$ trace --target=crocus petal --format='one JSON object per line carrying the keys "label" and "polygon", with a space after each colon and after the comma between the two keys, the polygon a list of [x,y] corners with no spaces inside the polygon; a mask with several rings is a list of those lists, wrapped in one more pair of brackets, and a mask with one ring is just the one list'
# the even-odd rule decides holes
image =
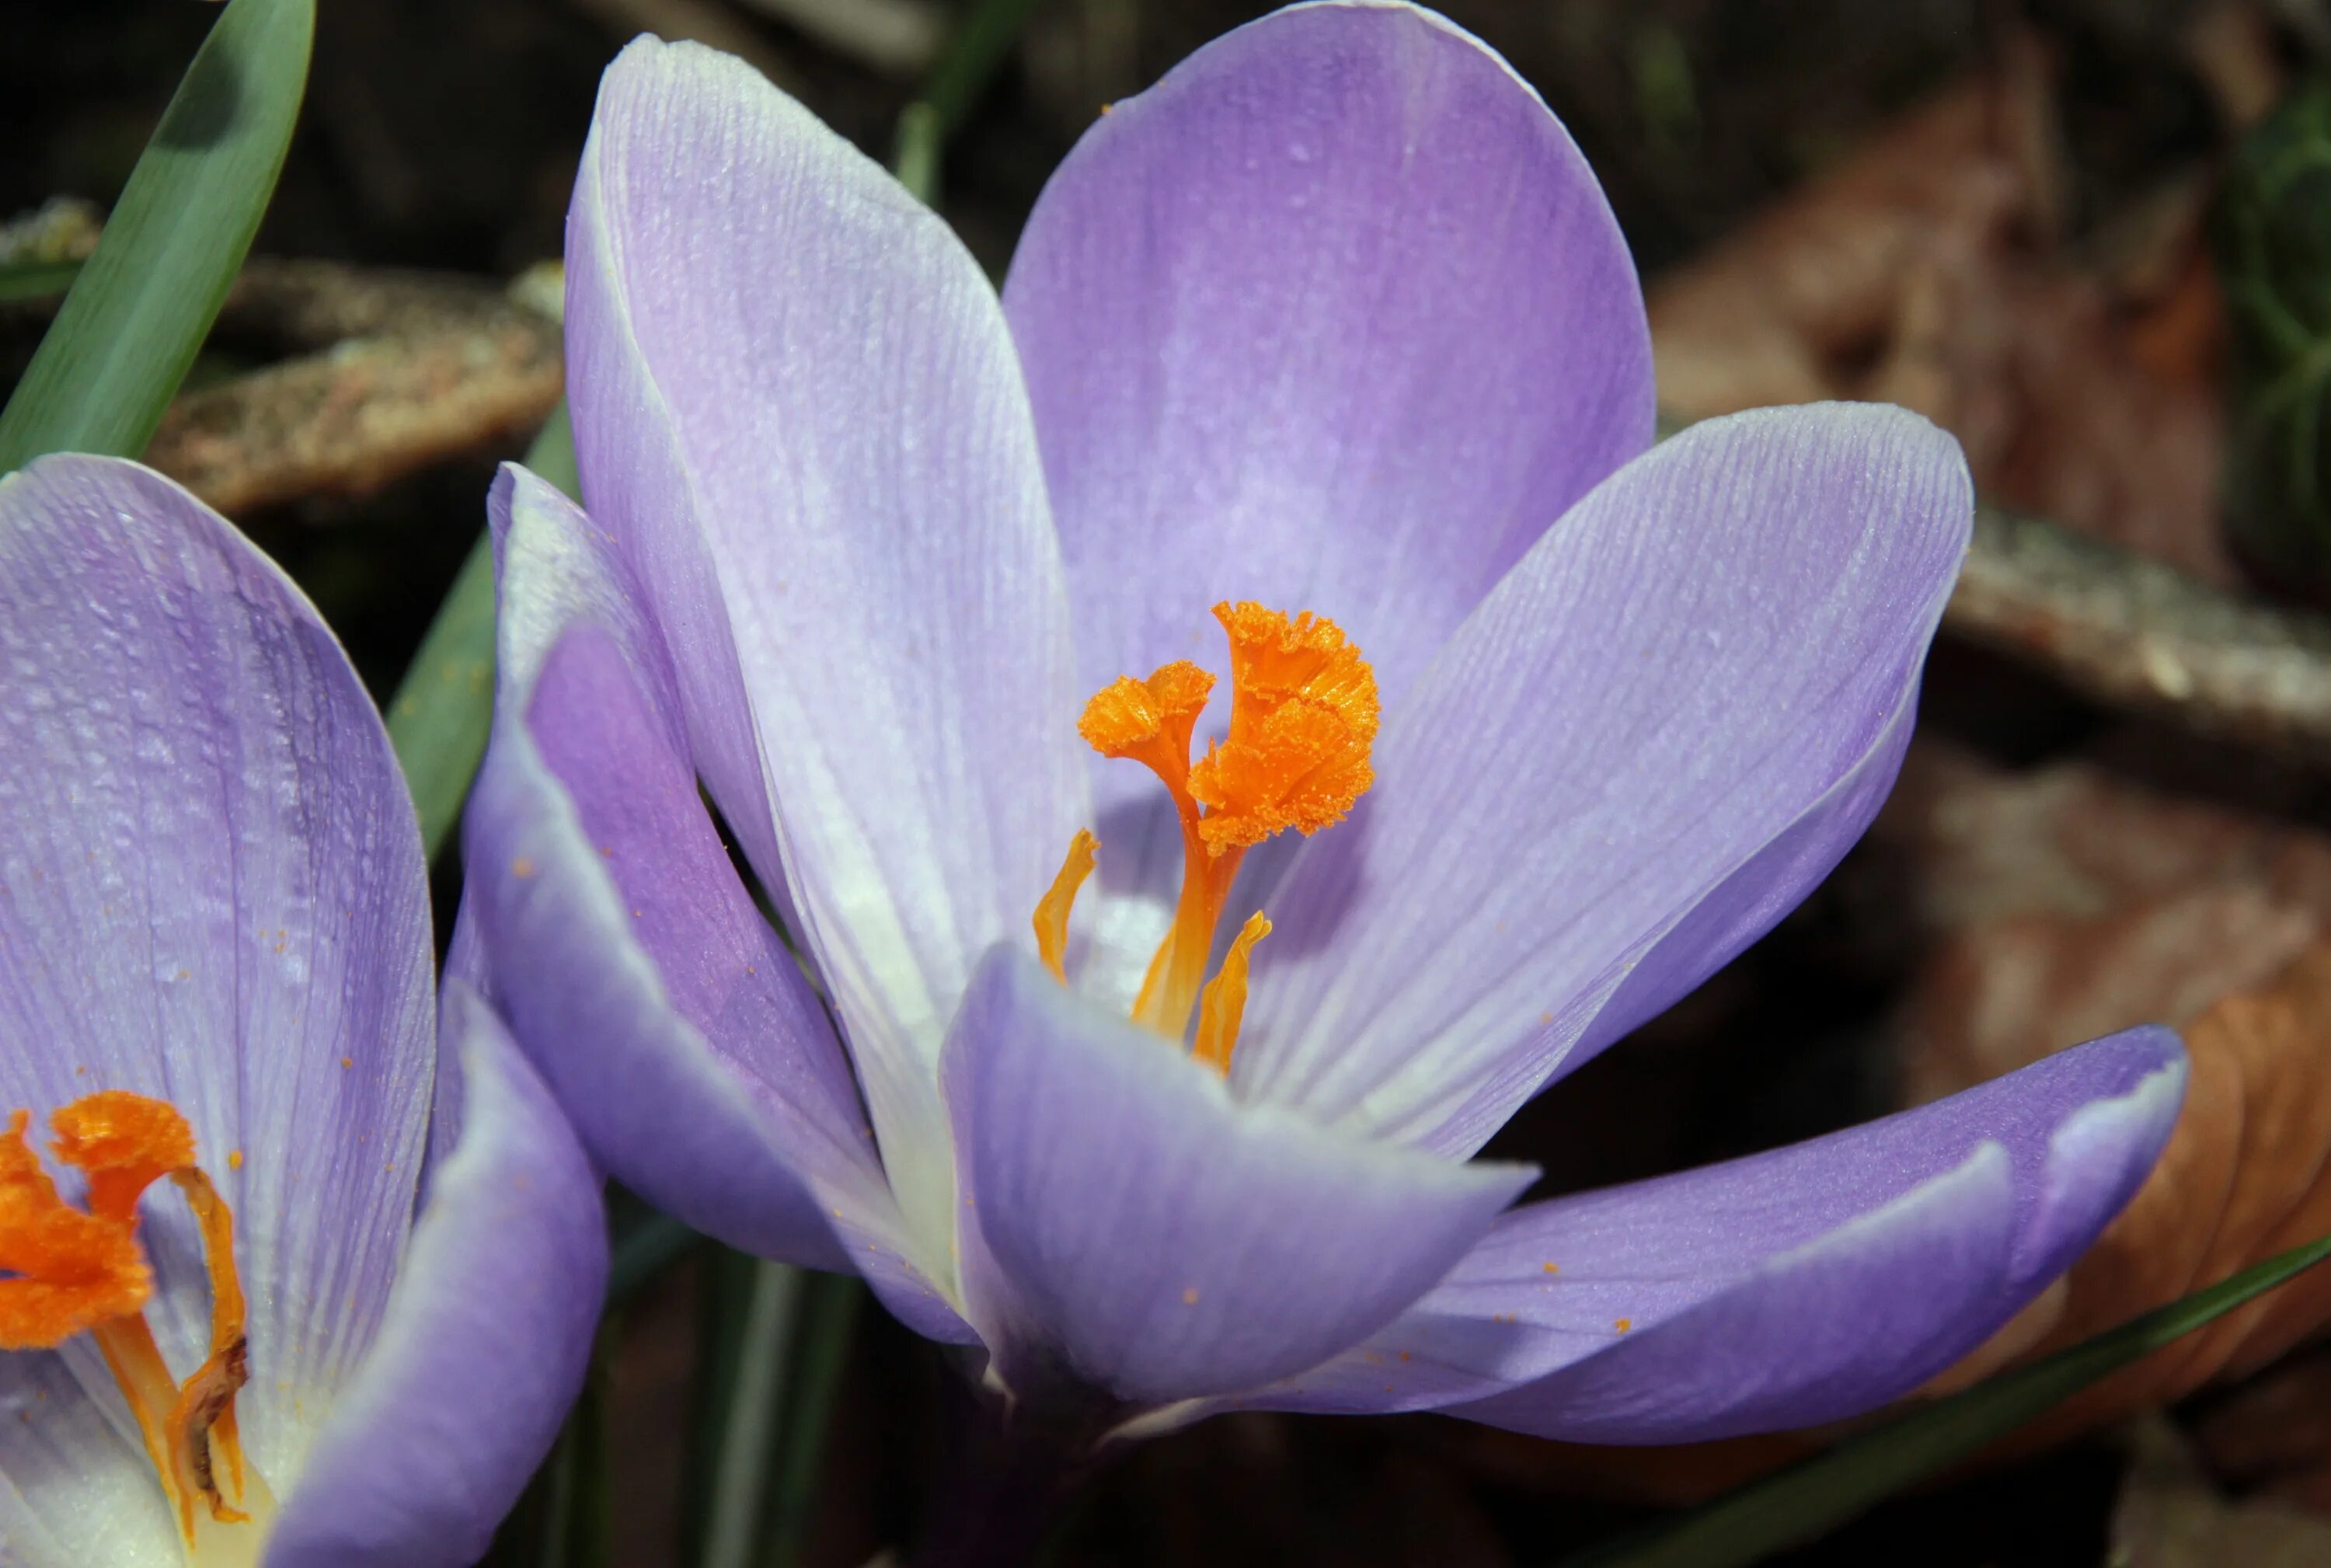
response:
{"label": "crocus petal", "polygon": [[1697,984],[1797,902],[1857,838],[1889,787],[1910,723],[1920,666],[1970,532],[1972,487],[1955,442],[1922,419],[1891,406],[1833,404],[1755,412],[1700,424],[1638,459],[1572,508],[1459,631],[1379,739],[1374,788],[1349,822],[1308,841],[1270,910],[1277,931],[1259,950],[1237,1079],[1241,1092],[1457,1155],[1478,1146],[1522,1100]]}
{"label": "crocus petal", "polygon": [[828,1268],[863,1267],[919,1326],[953,1338],[966,1334],[931,1287],[897,1258],[899,1217],[864,1127],[846,1061],[799,968],[753,904],[704,809],[680,745],[668,670],[626,592],[626,571],[577,508],[532,474],[506,469],[491,497],[501,555],[503,681],[496,732],[466,820],[467,905],[480,929],[499,1004],[604,1167],[661,1208],[747,1250]]}
{"label": "crocus petal", "polygon": [[182,1568],[178,1531],[126,1411],[116,1398],[109,1411],[77,1382],[62,1357],[35,1354],[0,1355],[0,1563],[10,1568]]}
{"label": "crocus petal", "polygon": [[[1394,706],[1440,644],[1551,521],[1651,439],[1654,404],[1648,329],[1632,260],[1600,186],[1560,122],[1497,54],[1438,15],[1405,5],[1330,4],[1291,7],[1235,30],[1193,53],[1148,91],[1109,106],[1050,180],[1018,244],[1004,298],[1026,373],[1075,605],[1079,670],[1087,691],[1178,658],[1221,669],[1213,603],[1247,598],[1334,616],[1366,651]],[[1180,851],[1172,813],[1142,769],[1099,765],[1100,889],[1156,898],[1089,901],[1080,927],[1100,931],[1094,957],[1143,960],[1161,930]]]}
{"label": "crocus petal", "polygon": [[[239,1403],[247,1453],[272,1481],[297,1473],[318,1418],[372,1338],[409,1224],[432,1084],[431,931],[418,824],[378,717],[331,634],[297,588],[220,518],[172,481],[126,461],[57,455],[0,480],[0,1108],[47,1110],[103,1088],[167,1098],[191,1120],[200,1158],[234,1213],[254,1377]],[[158,1278],[149,1316],[173,1364],[192,1367],[208,1346],[210,1300],[195,1227],[182,1204],[157,1198],[141,1230]],[[63,1353],[86,1386],[118,1411],[118,1396],[94,1347],[76,1340]]]}
{"label": "crocus petal", "polygon": [[1681,1441],[1843,1419],[1908,1392],[1981,1342],[2064,1269],[2122,1207],[2158,1157],[2180,1106],[2187,1065],[2174,1034],[2144,1028],[2078,1048],[1944,1101],[1777,1151],[1657,1180],[1535,1204],[1514,1212],[1438,1288],[1366,1345],[1251,1402],[1273,1407],[1342,1411],[1433,1408],[1542,1435],[1600,1442]]}
{"label": "crocus petal", "polygon": [[606,1285],[608,1253],[597,1178],[550,1094],[484,1003],[458,982],[445,995],[445,1041],[461,1052],[468,1121],[458,1148],[438,1173],[371,1352],[326,1421],[306,1472],[285,1500],[267,1544],[264,1568],[461,1568],[477,1561],[552,1442],[583,1379]]}
{"label": "crocus petal", "polygon": [[1238,1106],[1216,1073],[1175,1046],[1071,996],[1029,956],[1000,946],[980,965],[948,1042],[945,1071],[963,1169],[966,1295],[1003,1379],[1024,1395],[1066,1382],[1139,1407],[1223,1392],[1287,1374],[1366,1335],[1425,1290],[1477,1240],[1535,1173],[1526,1166],[1458,1164],[1411,1150],[1345,1139],[1281,1110]]}
{"label": "crocus petal", "polygon": [[577,459],[588,509],[633,565],[672,650],[698,767],[765,878],[783,886],[847,1031],[894,1184],[934,1246],[949,1231],[954,1197],[935,1067],[947,1022],[979,952],[1025,926],[1086,811],[1063,585],[1024,389],[995,294],[944,223],[746,64],[698,47],[640,41],[606,72],[570,216],[567,333]]}

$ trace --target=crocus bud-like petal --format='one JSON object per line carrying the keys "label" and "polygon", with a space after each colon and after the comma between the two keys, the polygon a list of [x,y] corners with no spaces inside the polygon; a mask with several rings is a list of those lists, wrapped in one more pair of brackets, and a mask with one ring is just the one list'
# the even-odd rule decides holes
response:
{"label": "crocus bud-like petal", "polygon": [[2072,1050],[1943,1101],[1761,1155],[1516,1210],[1429,1296],[1365,1345],[1257,1398],[1261,1405],[1343,1411],[1435,1407],[1541,1435],[1594,1441],[1680,1441],[1838,1420],[1907,1392],[1986,1338],[2069,1265],[2128,1199],[2161,1152],[2181,1102],[2186,1070],[2183,1049],[2167,1031],[2143,1028]]}
{"label": "crocus bud-like petal", "polygon": [[1392,704],[1458,622],[1562,510],[1650,443],[1654,416],[1649,337],[1632,263],[1603,193],[1564,128],[1503,59],[1441,16],[1405,5],[1329,4],[1289,7],[1217,38],[1096,121],[1047,184],[1016,249],[1004,299],[1026,375],[1075,603],[1082,689],[1192,653],[1191,609],[1243,598],[1327,613],[1359,635]]}
{"label": "crocus bud-like petal", "polygon": [[463,1568],[478,1559],[551,1443],[581,1384],[604,1293],[609,1257],[597,1178],[550,1095],[485,1003],[458,982],[445,996],[444,1048],[461,1052],[466,1121],[455,1151],[437,1170],[376,1338],[319,1434],[308,1468],[280,1515],[267,1544],[267,1568]]}
{"label": "crocus bud-like petal", "polygon": [[1859,837],[1891,784],[1908,734],[1925,651],[1963,556],[1972,520],[1971,484],[1956,442],[1916,414],[1882,405],[1830,404],[1755,412],[1700,424],[1649,452],[1601,485],[1540,542],[1454,636],[1377,740],[1375,785],[1349,827],[1309,841],[1270,911],[1286,946],[1260,953],[1239,1069],[1246,1092],[1391,1137],[1470,1152],[1543,1085],[1685,993],[1795,905]]}
{"label": "crocus bud-like petal", "polygon": [[1451,1162],[1414,1150],[1344,1138],[1282,1111],[1237,1106],[1215,1069],[1067,993],[1031,956],[1000,946],[981,965],[948,1044],[946,1066],[963,1183],[966,1288],[972,1313],[1006,1383],[1029,1398],[1082,1384],[1135,1407],[1229,1392],[1291,1372],[1367,1335],[1441,1277],[1536,1174],[1527,1166]]}
{"label": "crocus bud-like petal", "polygon": [[[1201,47],[1146,91],[1109,106],[1048,182],[1016,248],[1004,298],[1027,378],[1075,609],[1081,690],[1195,653],[1193,609],[1245,599],[1331,614],[1365,646],[1391,708],[1464,615],[1567,506],[1650,442],[1654,412],[1649,334],[1632,260],[1603,193],[1563,126],[1503,59],[1441,16],[1408,5],[1321,4],[1279,11]],[[1181,841],[1159,800],[1130,769],[1093,769],[1108,848],[1087,909],[1096,957],[1138,976],[1171,897]],[[1259,897],[1284,860],[1284,846],[1247,868],[1247,896]]]}
{"label": "crocus bud-like petal", "polygon": [[524,470],[507,470],[494,490],[503,598],[501,690],[496,731],[466,819],[468,905],[499,1005],[607,1170],[671,1212],[744,1248],[826,1268],[861,1267],[881,1280],[897,1275],[906,1307],[927,1307],[918,1326],[946,1334],[952,1318],[934,1290],[898,1259],[897,1215],[833,1031],[794,960],[754,905],[705,810],[681,745],[659,644],[637,621],[623,568],[576,506]]}
{"label": "crocus bud-like petal", "polygon": [[[197,1161],[233,1219],[253,1376],[236,1400],[243,1453],[271,1487],[294,1486],[317,1427],[376,1332],[410,1223],[431,1088],[431,930],[418,828],[385,731],[354,670],[307,598],[223,518],[163,475],[120,460],[58,454],[0,480],[0,1109],[46,1110],[101,1089],[166,1100],[191,1125]],[[115,1380],[85,1336],[58,1352],[0,1354],[9,1440],[28,1445],[0,1459],[20,1504],[47,1522],[5,1540],[56,1543],[66,1564],[133,1561],[176,1549],[177,1531],[147,1457],[116,1428],[109,1463],[77,1448],[87,1425],[54,1374],[119,1408]],[[174,1366],[194,1368],[209,1348],[212,1297],[195,1221],[185,1203],[146,1202],[140,1234],[157,1273],[146,1315]]]}
{"label": "crocus bud-like petal", "polygon": [[747,64],[702,48],[645,39],[628,47],[605,75],[569,219],[567,338],[576,452],[587,509],[632,566],[669,640],[696,766],[765,881],[781,889],[842,1020],[892,1183],[926,1250],[942,1250],[951,1221],[947,1125],[935,1088],[939,1041],[977,955],[1023,927],[1085,810],[1064,587],[1018,361],[993,289],[944,222]]}

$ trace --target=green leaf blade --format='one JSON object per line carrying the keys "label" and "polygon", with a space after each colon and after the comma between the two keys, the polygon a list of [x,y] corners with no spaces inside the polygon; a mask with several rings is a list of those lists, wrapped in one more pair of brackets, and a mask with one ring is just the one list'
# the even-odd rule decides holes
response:
{"label": "green leaf blade", "polygon": [[1886,1497],[1972,1455],[2106,1376],[2331,1257],[2331,1236],[2267,1260],[2210,1288],[2031,1365],[2000,1376],[1853,1439],[1823,1454],[1728,1494],[1677,1522],[1566,1560],[1562,1568],[1745,1568],[1776,1552],[1812,1540]]}
{"label": "green leaf blade", "polygon": [[83,267],[0,420],[0,473],[14,470],[46,451],[76,451],[134,457],[141,454],[193,361],[257,232],[285,157],[304,91],[314,27],[314,0],[230,0],[202,45],[133,172],[96,249]]}

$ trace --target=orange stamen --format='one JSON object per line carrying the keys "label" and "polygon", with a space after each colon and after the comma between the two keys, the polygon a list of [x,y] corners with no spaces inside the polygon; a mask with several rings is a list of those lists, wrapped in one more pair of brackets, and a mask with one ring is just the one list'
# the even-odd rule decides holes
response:
{"label": "orange stamen", "polygon": [[[195,1161],[194,1136],[183,1116],[166,1103],[116,1089],[78,1099],[52,1115],[55,1155],[87,1176],[86,1208],[66,1204],[24,1140],[30,1113],[19,1109],[0,1141],[0,1266],[14,1277],[0,1279],[0,1349],[49,1348],[81,1331],[91,1334],[119,1384],[189,1545],[195,1541],[196,1497],[220,1523],[242,1523],[248,1516],[228,1506],[214,1479],[214,1458],[224,1457],[238,1501],[246,1482],[233,1401],[247,1377],[246,1306],[233,1263],[232,1214]],[[136,1239],[138,1203],[147,1188],[166,1175],[183,1192],[201,1228],[213,1295],[211,1354],[183,1386],[172,1377],[141,1309],[153,1289],[150,1272]]]}
{"label": "orange stamen", "polygon": [[[1185,870],[1173,925],[1151,961],[1132,1010],[1135,1022],[1175,1040],[1183,1037],[1200,996],[1213,936],[1246,849],[1289,827],[1307,834],[1341,820],[1374,780],[1368,758],[1380,716],[1374,671],[1334,622],[1308,612],[1292,617],[1251,603],[1220,603],[1213,611],[1230,638],[1233,704],[1228,735],[1194,765],[1189,755],[1194,726],[1212,691],[1214,678],[1185,661],[1169,662],[1144,679],[1123,676],[1089,700],[1079,725],[1082,736],[1102,755],[1138,761],[1156,774],[1175,803],[1184,835]],[[1248,951],[1267,927],[1251,921],[1224,963],[1226,985],[1213,1031],[1202,1018],[1200,1051],[1226,1071],[1243,1003]],[[1056,948],[1046,948],[1048,926],[1059,880],[1037,913],[1040,954],[1064,978],[1050,954],[1065,947],[1065,907]]]}
{"label": "orange stamen", "polygon": [[1292,618],[1251,603],[1217,605],[1213,612],[1230,637],[1234,698],[1229,734],[1189,771],[1189,790],[1207,809],[1201,833],[1215,852],[1255,843],[1289,827],[1308,834],[1339,821],[1374,781],[1368,758],[1380,717],[1374,672],[1334,622],[1307,613]]}
{"label": "orange stamen", "polygon": [[1267,918],[1259,911],[1250,917],[1236,937],[1213,979],[1206,984],[1202,993],[1193,1054],[1227,1076],[1242,1022],[1248,986],[1251,949],[1272,929]]}
{"label": "orange stamen", "polygon": [[1061,867],[1033,915],[1032,923],[1040,956],[1057,982],[1066,984],[1065,961],[1069,918],[1079,889],[1095,867],[1098,841],[1088,829],[1078,829]]}

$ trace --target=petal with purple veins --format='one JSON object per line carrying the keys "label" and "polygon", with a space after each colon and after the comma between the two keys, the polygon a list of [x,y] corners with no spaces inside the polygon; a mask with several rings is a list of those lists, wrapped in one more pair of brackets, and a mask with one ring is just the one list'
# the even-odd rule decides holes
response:
{"label": "petal with purple veins", "polygon": [[[1019,242],[1004,295],[1025,371],[1069,574],[1083,690],[1183,658],[1219,669],[1212,604],[1243,598],[1333,616],[1366,651],[1394,708],[1440,643],[1564,508],[1650,442],[1654,412],[1650,344],[1635,271],[1609,205],[1580,152],[1536,92],[1490,50],[1442,18],[1406,5],[1329,4],[1289,7],[1207,43],[1143,94],[1109,106],[1050,180]],[[1164,924],[1180,851],[1172,813],[1141,770],[1103,764],[1094,774],[1103,845],[1099,890],[1082,918],[1097,955],[1138,973]],[[1250,890],[1278,857],[1266,853],[1246,872]]]}
{"label": "petal with purple veins", "polygon": [[266,1549],[266,1568],[461,1568],[476,1562],[551,1444],[582,1383],[605,1289],[609,1259],[598,1179],[550,1095],[486,1003],[457,982],[445,997],[445,1041],[461,1053],[469,1118],[458,1146],[438,1173],[376,1340],[324,1422],[307,1468],[283,1499]]}
{"label": "petal with purple veins", "polygon": [[1087,808],[1070,652],[1067,598],[1019,365],[992,287],[943,222],[747,64],[699,47],[639,40],[606,72],[570,216],[567,335],[578,469],[590,513],[633,566],[671,650],[695,764],[764,879],[780,886],[845,1028],[894,1183],[919,1235],[936,1248],[951,1225],[946,1121],[935,1090],[938,1043],[977,954],[1025,926]]}
{"label": "petal with purple veins", "polygon": [[[373,1337],[409,1226],[432,1083],[431,927],[418,824],[379,718],[332,635],[298,589],[226,522],[168,479],[120,460],[53,455],[0,480],[0,1109],[49,1110],[102,1088],[164,1098],[188,1116],[202,1161],[234,1214],[255,1377],[238,1402],[245,1449],[262,1476],[296,1474],[323,1410]],[[195,1229],[182,1204],[155,1201],[140,1230],[158,1278],[148,1314],[172,1364],[189,1371],[207,1348],[211,1302]],[[66,1345],[63,1357],[105,1409],[122,1408],[101,1358],[84,1339]]]}
{"label": "petal with purple veins", "polygon": [[1694,987],[1805,896],[1859,836],[1890,785],[1909,728],[1923,657],[1963,555],[1972,517],[1971,483],[1955,442],[1919,417],[1889,406],[1829,404],[1754,412],[1697,425],[1620,470],[1557,523],[1454,636],[1377,742],[1375,786],[1346,823],[1308,841],[1270,909],[1277,931],[1258,953],[1237,1076],[1242,1093],[1447,1153],[1469,1153],[1539,1088]]}
{"label": "petal with purple veins", "polygon": [[902,1259],[899,1221],[863,1122],[852,1074],[815,995],[744,886],[704,807],[684,753],[661,648],[632,603],[625,569],[578,508],[532,475],[509,469],[492,493],[501,548],[503,680],[496,731],[464,824],[469,880],[463,917],[476,926],[500,1005],[604,1166],[634,1190],[690,1223],[756,1253],[830,1268],[861,1267],[916,1326],[947,1338],[966,1333],[922,1273]]}
{"label": "petal with purple veins", "polygon": [[1417,1151],[1349,1140],[1280,1109],[1238,1106],[1217,1074],[1175,1045],[1096,1009],[1057,984],[1032,957],[999,946],[981,964],[948,1042],[945,1078],[962,1167],[965,1294],[1002,1378],[1024,1398],[1045,1398],[1063,1385],[1092,1389],[1136,1408],[1232,1391],[1308,1366],[1381,1326],[1440,1278],[1535,1174],[1527,1166],[1456,1164]]}
{"label": "petal with purple veins", "polygon": [[2183,1098],[2184,1052],[2168,1031],[2144,1028],[2077,1048],[1943,1101],[1780,1150],[1659,1179],[1530,1205],[1510,1212],[1439,1287],[1365,1345],[1246,1402],[1278,1408],[1347,1411],[1436,1408],[1517,1430],[1583,1441],[1677,1442],[1843,1419],[1907,1392],[1982,1342],[2071,1263],[2134,1193],[2163,1148]]}

